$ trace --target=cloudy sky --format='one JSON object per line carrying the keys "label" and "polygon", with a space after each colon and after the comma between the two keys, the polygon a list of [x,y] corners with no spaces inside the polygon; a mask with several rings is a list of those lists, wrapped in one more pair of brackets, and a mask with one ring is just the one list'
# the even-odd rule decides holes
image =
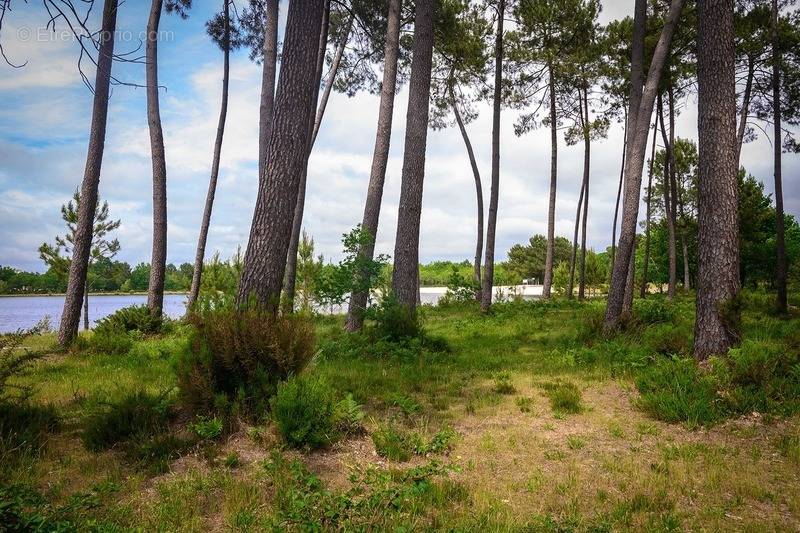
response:
{"label": "cloudy sky", "polygon": [[[3,22],[2,43],[11,60],[28,63],[22,70],[0,65],[0,265],[43,271],[36,247],[63,231],[59,209],[80,183],[84,169],[92,95],[83,84],[76,68],[78,46],[62,34],[47,32],[40,3],[18,4]],[[168,262],[192,262],[207,187],[221,91],[221,52],[205,37],[204,24],[220,2],[197,0],[189,19],[161,18],[165,37],[160,45],[160,81],[165,87],[161,99],[168,169],[169,227]],[[339,257],[341,235],[361,221],[375,133],[378,98],[365,93],[355,97],[333,94],[310,162],[304,228],[316,241],[317,251],[334,260]],[[151,235],[151,171],[144,89],[116,86],[111,99],[100,195],[109,202],[112,216],[123,220],[117,235],[123,247],[118,258],[133,263],[149,260]],[[250,62],[245,51],[232,57],[230,100],[217,195],[208,247],[230,257],[238,245],[245,247],[256,196],[258,109],[261,67]],[[473,180],[463,143],[455,128],[429,134],[421,235],[421,260],[471,258],[475,239],[475,196]],[[502,112],[500,197],[498,221],[498,259],[503,260],[510,246],[546,230],[549,177],[549,132],[541,129],[518,138],[512,130],[516,111]],[[593,144],[588,243],[598,250],[609,245],[621,150],[622,128],[615,124],[607,139]],[[378,251],[392,254],[400,184],[407,91],[397,94],[391,151],[378,238]],[[571,236],[582,168],[582,148],[566,146],[561,138],[556,233]],[[121,6],[118,25],[125,41],[117,44],[117,51],[133,50],[148,16],[148,1],[125,2]],[[491,112],[482,106],[479,119],[468,126],[484,180],[484,195],[489,198]],[[771,147],[763,136],[743,149],[742,164],[772,191]],[[800,208],[799,156],[784,155],[786,211],[797,216]],[[696,138],[696,100],[691,96],[676,125],[678,136]],[[631,1],[606,0],[601,22],[626,16],[633,6]],[[144,83],[143,65],[114,66],[121,80]]]}

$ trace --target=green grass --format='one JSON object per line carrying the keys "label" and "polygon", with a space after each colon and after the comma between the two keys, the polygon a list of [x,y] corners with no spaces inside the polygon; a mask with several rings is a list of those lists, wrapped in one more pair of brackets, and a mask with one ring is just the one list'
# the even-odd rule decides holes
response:
{"label": "green grass", "polygon": [[[694,301],[682,295],[672,304],[659,297],[636,303],[634,317],[622,332],[609,338],[598,333],[604,302],[515,302],[498,305],[486,316],[470,303],[420,311],[427,341],[388,342],[342,332],[343,317],[315,317],[317,355],[306,372],[331,386],[329,399],[285,403],[286,413],[321,411],[335,416],[340,441],[320,451],[288,450],[275,423],[267,419],[254,426],[234,417],[214,422],[177,410],[176,417],[152,420],[137,410],[145,401],[124,402],[138,393],[154,399],[176,387],[174,368],[177,355],[186,350],[187,328],[177,324],[171,333],[133,340],[125,355],[85,352],[55,353],[35,363],[33,373],[19,380],[34,387],[32,405],[52,408],[60,423],[45,430],[43,446],[4,465],[0,499],[11,502],[0,514],[48,529],[242,530],[287,529],[567,531],[788,530],[800,521],[800,444],[800,320],[769,315],[760,296],[745,298],[744,344],[701,370],[690,358]],[[85,428],[100,427],[98,445],[86,449],[81,440]],[[52,335],[29,339],[38,348],[52,347]],[[710,431],[694,430],[728,421]],[[325,422],[322,436],[334,427]]]}

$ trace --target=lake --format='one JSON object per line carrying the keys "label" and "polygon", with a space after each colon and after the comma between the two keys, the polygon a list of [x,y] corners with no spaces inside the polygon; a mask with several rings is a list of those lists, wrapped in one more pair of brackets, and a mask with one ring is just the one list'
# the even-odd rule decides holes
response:
{"label": "lake", "polygon": [[[58,329],[63,308],[64,296],[48,296],[32,295],[30,296],[0,296],[0,333],[6,333],[33,326],[45,316],[49,316],[52,329]],[[118,309],[132,305],[143,305],[147,303],[147,295],[89,295],[89,314],[92,326],[98,320],[113,313]],[[503,299],[513,295],[528,299],[535,299],[541,296],[541,286],[521,285],[514,287],[497,287],[493,299],[497,300],[499,294]],[[186,294],[166,294],[164,298],[164,313],[171,318],[180,318],[185,312]],[[422,304],[436,304],[447,291],[447,287],[421,287],[420,297]],[[336,308],[328,311],[345,312],[343,308]],[[83,323],[81,317],[81,329]]]}
{"label": "lake", "polygon": [[[64,295],[50,296],[24,296],[0,297],[0,333],[7,333],[22,328],[28,328],[34,325],[45,316],[49,316],[51,327],[57,329],[60,322],[64,301]],[[90,322],[92,326],[100,319],[113,313],[118,309],[132,305],[145,305],[147,301],[147,295],[89,295],[89,312]],[[165,294],[163,310],[165,314],[173,318],[180,318],[185,312],[186,294]],[[81,317],[81,329],[83,326],[83,318]]]}

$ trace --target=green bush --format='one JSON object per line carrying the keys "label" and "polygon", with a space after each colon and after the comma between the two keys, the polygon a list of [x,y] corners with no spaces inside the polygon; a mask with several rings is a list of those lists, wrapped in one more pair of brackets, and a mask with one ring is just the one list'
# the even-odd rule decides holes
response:
{"label": "green bush", "polygon": [[713,375],[700,369],[693,359],[672,359],[663,361],[643,371],[635,382],[640,393],[639,406],[655,418],[668,422],[682,422],[689,427],[712,424],[724,418],[725,411],[717,392],[717,383]]}
{"label": "green bush", "polygon": [[645,299],[635,298],[633,308],[633,316],[639,323],[648,325],[650,324],[669,323],[673,322],[676,316],[676,312],[675,305],[661,298],[652,297]]}
{"label": "green bush", "polygon": [[272,415],[278,429],[286,443],[291,447],[316,449],[327,446],[337,439],[339,432],[337,425],[336,408],[333,389],[324,381],[314,375],[306,377],[294,377],[280,384],[276,394],[271,403]]}
{"label": "green bush", "polygon": [[690,352],[692,336],[690,332],[685,330],[677,325],[665,323],[659,323],[646,328],[642,333],[642,344],[650,348],[656,353],[666,355],[686,355]]}
{"label": "green bush", "polygon": [[198,437],[205,440],[212,440],[221,436],[223,432],[224,426],[223,422],[220,418],[216,417],[207,418],[203,416],[198,416],[195,422],[194,422],[189,425],[189,429]]}
{"label": "green bush", "polygon": [[398,301],[393,295],[389,294],[376,305],[368,310],[367,317],[375,321],[373,330],[377,337],[391,341],[400,341],[421,336],[421,328],[416,313]]}
{"label": "green bush", "polygon": [[348,393],[346,397],[338,402],[335,407],[335,417],[337,429],[343,434],[348,435],[354,435],[363,432],[363,423],[364,413],[361,406],[355,401],[352,394]]}
{"label": "green bush", "polygon": [[134,305],[119,309],[112,314],[100,319],[94,329],[96,336],[98,333],[105,334],[112,332],[126,332],[137,331],[145,335],[161,333],[165,321],[160,317],[152,315],[149,309],[146,305]]}
{"label": "green bush", "polygon": [[239,310],[231,304],[210,303],[195,308],[188,316],[193,328],[183,352],[179,354],[176,365],[180,401],[192,411],[200,413],[220,413],[224,415],[238,410],[251,417],[259,418],[267,415],[270,398],[275,394],[278,383],[291,375],[297,374],[307,365],[314,353],[314,325],[309,319],[301,316],[277,316],[267,311],[254,308]]}
{"label": "green bush", "polygon": [[170,417],[170,405],[164,395],[153,395],[142,390],[125,394],[120,400],[109,404],[104,408],[91,415],[86,421],[82,437],[85,447],[92,451],[98,451],[110,448],[121,442],[136,438],[140,440],[165,430]]}
{"label": "green bush", "polygon": [[782,343],[746,340],[737,348],[731,349],[727,358],[717,366],[717,377],[727,389],[726,400],[731,410],[742,414],[756,411],[787,415],[800,410],[800,353],[796,350],[789,349]]}
{"label": "green bush", "polygon": [[95,330],[90,337],[88,342],[89,348],[94,354],[119,355],[127,355],[134,345],[134,341],[138,338],[135,331],[103,330],[99,331]]}

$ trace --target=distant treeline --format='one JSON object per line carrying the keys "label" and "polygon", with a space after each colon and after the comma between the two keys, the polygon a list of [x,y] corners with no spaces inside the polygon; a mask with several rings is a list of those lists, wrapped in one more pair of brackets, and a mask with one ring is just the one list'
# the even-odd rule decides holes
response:
{"label": "distant treeline", "polygon": [[[147,292],[150,272],[150,266],[146,263],[140,263],[132,267],[127,262],[108,260],[103,257],[89,267],[89,284],[91,292]],[[0,294],[45,294],[66,292],[67,278],[51,269],[44,273],[22,271],[8,266],[0,266]],[[461,262],[445,261],[436,261],[420,265],[420,281],[422,286],[446,286],[451,282],[454,270],[464,279],[469,279],[472,274],[472,264],[466,260]],[[203,284],[215,289],[224,290],[237,283],[240,262],[233,259],[229,261],[221,261],[216,256],[208,264],[203,273]],[[166,266],[165,291],[189,291],[194,267],[188,263],[183,263],[177,266],[171,263]],[[509,270],[507,263],[500,263],[495,266],[495,284],[502,285],[516,284],[521,281],[520,275]]]}
{"label": "distant treeline", "polygon": [[[140,263],[133,267],[126,262],[110,260],[106,258],[99,258],[89,266],[88,280],[89,290],[93,292],[140,292],[147,291],[151,267],[146,263]],[[0,294],[62,293],[66,291],[67,279],[65,275],[51,268],[44,273],[22,271],[8,266],[0,266]],[[193,266],[187,262],[177,266],[169,263],[166,268],[165,291],[187,291],[192,280]]]}

